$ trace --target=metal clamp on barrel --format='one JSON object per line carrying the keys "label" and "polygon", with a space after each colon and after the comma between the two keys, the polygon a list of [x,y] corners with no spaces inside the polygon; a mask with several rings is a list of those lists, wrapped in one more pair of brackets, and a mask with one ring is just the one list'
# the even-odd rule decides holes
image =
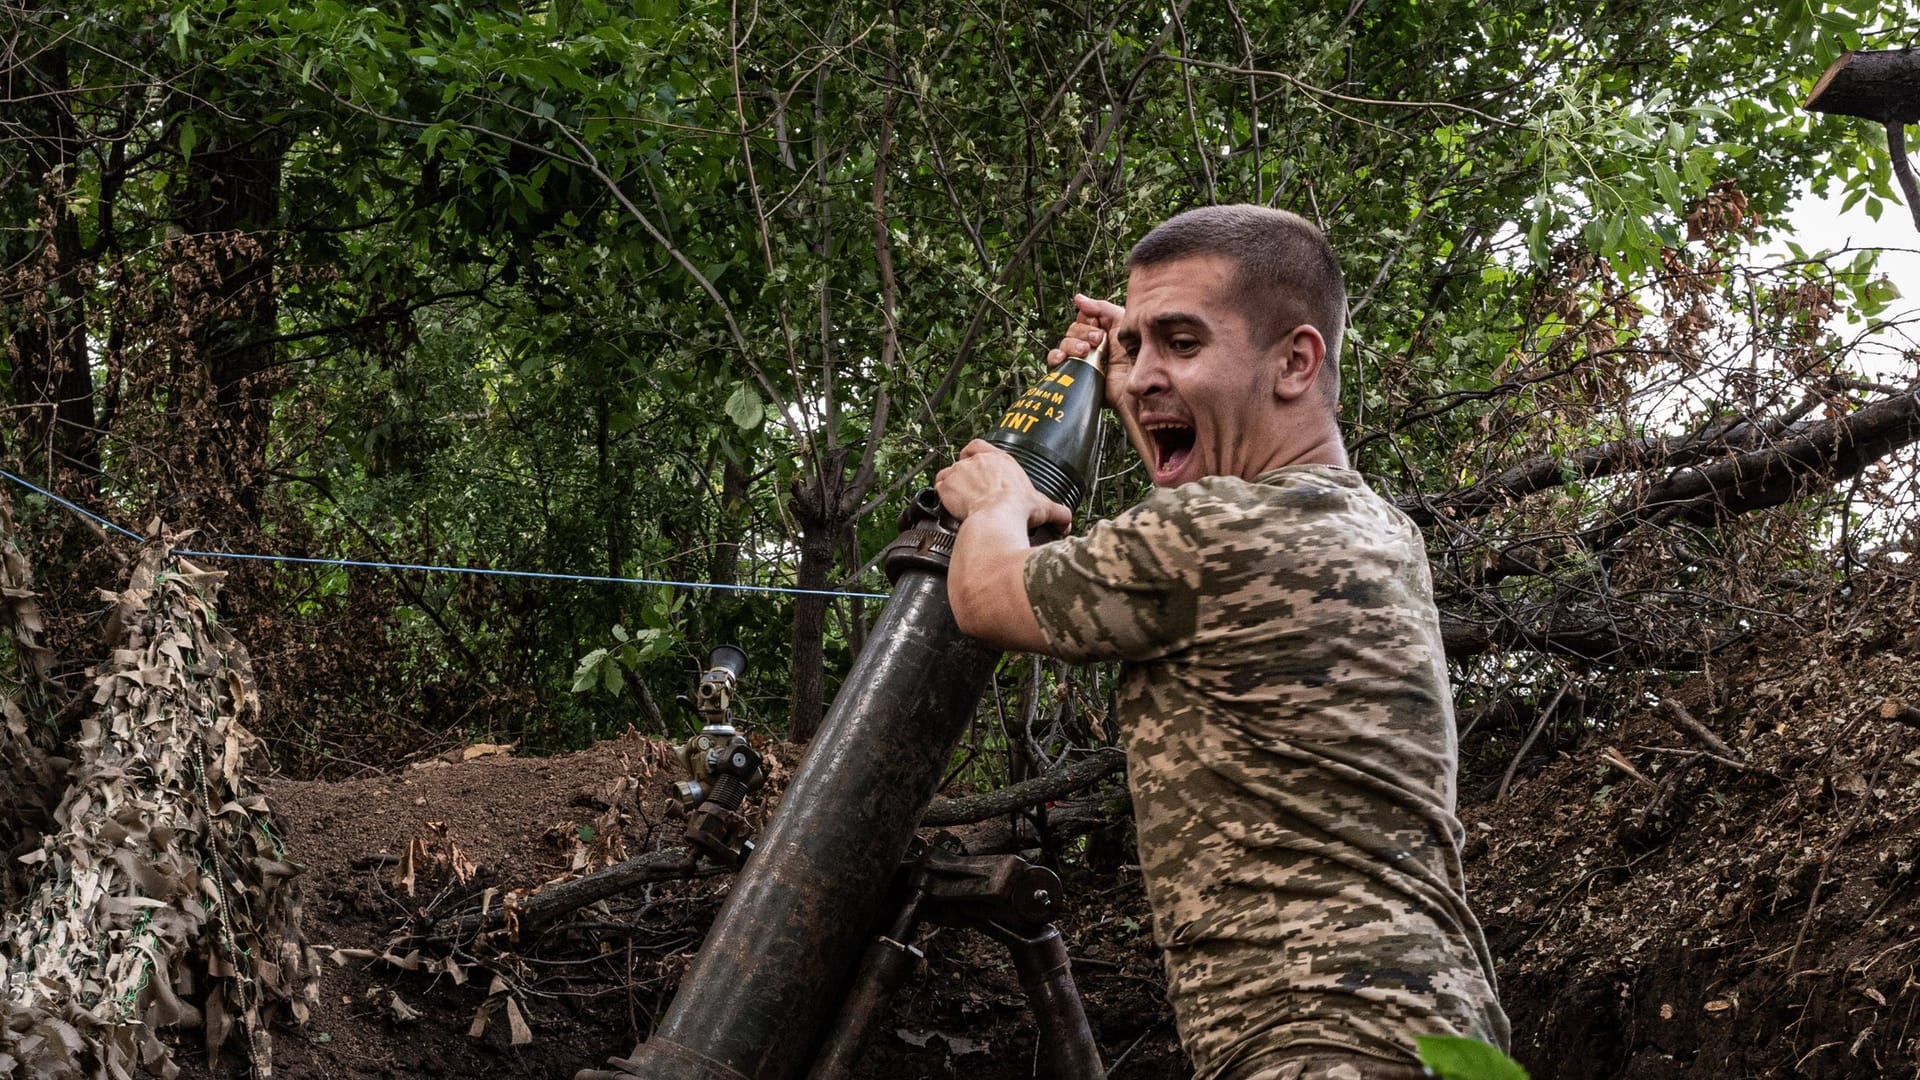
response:
{"label": "metal clamp on barrel", "polygon": [[890,580],[895,581],[911,567],[944,571],[949,565],[957,533],[957,523],[945,510],[933,488],[922,488],[916,494],[899,517],[900,534],[883,550],[882,563]]}

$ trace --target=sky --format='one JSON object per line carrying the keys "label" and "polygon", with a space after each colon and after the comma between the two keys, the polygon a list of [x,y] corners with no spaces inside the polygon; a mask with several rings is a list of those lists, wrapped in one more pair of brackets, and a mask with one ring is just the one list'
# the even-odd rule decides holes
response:
{"label": "sky", "polygon": [[[1920,301],[1920,234],[1907,207],[1898,198],[1887,202],[1878,222],[1869,217],[1862,203],[1841,214],[1839,194],[1827,199],[1809,193],[1790,210],[1772,242],[1761,247],[1762,259],[1790,257],[1782,241],[1790,238],[1811,255],[1823,250],[1870,247],[1879,248],[1878,271],[1892,282],[1902,295],[1879,317],[1892,323],[1910,319],[1909,325],[1891,327],[1871,336],[1874,365],[1885,380],[1904,386],[1919,377],[1912,364],[1901,361],[1901,351],[1920,347],[1920,320]],[[1860,333],[1864,326],[1835,320],[1835,330],[1849,336]]]}

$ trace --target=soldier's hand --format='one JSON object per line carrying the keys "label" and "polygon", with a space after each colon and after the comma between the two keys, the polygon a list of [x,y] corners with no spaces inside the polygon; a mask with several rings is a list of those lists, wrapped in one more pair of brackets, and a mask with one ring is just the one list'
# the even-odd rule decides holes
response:
{"label": "soldier's hand", "polygon": [[965,447],[959,460],[938,472],[935,487],[947,512],[961,522],[983,512],[1006,512],[1022,522],[1021,529],[1033,529],[1049,523],[1065,532],[1071,525],[1071,510],[1036,491],[1022,467],[1008,454],[984,440],[975,439]]}
{"label": "soldier's hand", "polygon": [[[1080,294],[1075,294],[1076,321],[1072,324],[1058,346],[1048,352],[1046,360],[1049,367],[1056,367],[1069,357],[1086,358],[1101,341],[1107,341],[1120,324],[1125,308],[1109,301],[1090,298]],[[1131,367],[1131,357],[1114,342],[1110,342],[1106,353],[1106,405],[1117,410]]]}

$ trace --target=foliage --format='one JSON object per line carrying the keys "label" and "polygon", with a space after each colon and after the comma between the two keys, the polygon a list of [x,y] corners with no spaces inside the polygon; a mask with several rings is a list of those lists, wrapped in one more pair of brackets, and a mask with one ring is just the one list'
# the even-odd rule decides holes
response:
{"label": "foliage", "polygon": [[1527,1080],[1527,1072],[1497,1048],[1480,1041],[1457,1036],[1418,1036],[1418,1054],[1422,1063],[1441,1080]]}
{"label": "foliage", "polygon": [[[1834,535],[1832,502],[1794,502],[1760,532],[1690,526],[1685,561],[1629,560],[1580,545],[1635,486],[1572,466],[1581,449],[1784,408],[1853,409],[1851,354],[1824,321],[1847,306],[1885,322],[1894,296],[1849,256],[1747,268],[1744,244],[1807,187],[1889,198],[1885,158],[1863,126],[1805,118],[1796,98],[1838,49],[1891,41],[1915,18],[1911,5],[1676,2],[1658,5],[1371,3],[1342,7],[1073,2],[1024,6],[675,2],[364,4],[181,0],[169,5],[102,1],[70,8],[10,7],[22,33],[1,153],[0,306],[8,315],[13,463],[127,522],[166,516],[213,548],[685,581],[885,591],[868,558],[890,537],[894,509],[1032,373],[1074,290],[1117,293],[1126,245],[1178,207],[1237,198],[1289,207],[1325,224],[1346,264],[1355,315],[1344,395],[1350,442],[1379,485],[1402,495],[1456,493],[1540,454],[1569,463],[1555,488],[1434,528],[1437,580],[1451,612],[1509,629],[1508,647],[1525,648],[1552,604],[1594,596],[1615,621],[1647,612],[1662,641],[1737,621],[1775,579],[1766,543]],[[263,664],[274,749],[296,771],[347,772],[464,737],[558,748],[626,727],[671,727],[654,702],[680,691],[711,644],[737,642],[792,690],[747,705],[757,722],[806,730],[865,634],[867,602],[576,583],[246,565],[228,592]],[[1039,689],[1015,663],[976,742],[1017,773],[1016,747],[1090,736],[1104,695],[1064,674]],[[77,638],[91,537],[48,533],[39,562],[74,590],[48,599],[60,633]],[[1469,704],[1539,685],[1542,668],[1509,658],[1468,662]],[[1088,515],[1113,513],[1142,489],[1116,438]],[[1560,556],[1542,573],[1485,574],[1548,547]],[[1739,592],[1712,593],[1706,579],[1737,563]]]}

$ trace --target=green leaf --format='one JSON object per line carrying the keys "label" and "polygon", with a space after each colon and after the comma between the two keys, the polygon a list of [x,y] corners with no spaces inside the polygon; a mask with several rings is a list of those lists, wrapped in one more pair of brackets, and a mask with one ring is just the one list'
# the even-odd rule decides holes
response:
{"label": "green leaf", "polygon": [[618,663],[603,663],[600,668],[603,687],[613,694],[618,695],[624,687],[624,676],[621,667]]}
{"label": "green leaf", "polygon": [[572,693],[583,693],[589,691],[600,678],[599,669],[604,665],[609,651],[603,647],[592,651],[582,657],[575,671],[571,687]]}
{"label": "green leaf", "polygon": [[1684,215],[1686,210],[1678,184],[1678,179],[1673,169],[1664,162],[1654,161],[1652,167],[1660,192],[1670,208],[1677,214]]}
{"label": "green leaf", "polygon": [[742,382],[727,400],[724,406],[725,414],[742,430],[754,430],[763,423],[765,410],[763,401],[755,390],[748,384]]}
{"label": "green leaf", "polygon": [[1416,1038],[1419,1059],[1442,1080],[1528,1080],[1525,1070],[1497,1048],[1478,1040],[1449,1036],[1422,1036]]}

